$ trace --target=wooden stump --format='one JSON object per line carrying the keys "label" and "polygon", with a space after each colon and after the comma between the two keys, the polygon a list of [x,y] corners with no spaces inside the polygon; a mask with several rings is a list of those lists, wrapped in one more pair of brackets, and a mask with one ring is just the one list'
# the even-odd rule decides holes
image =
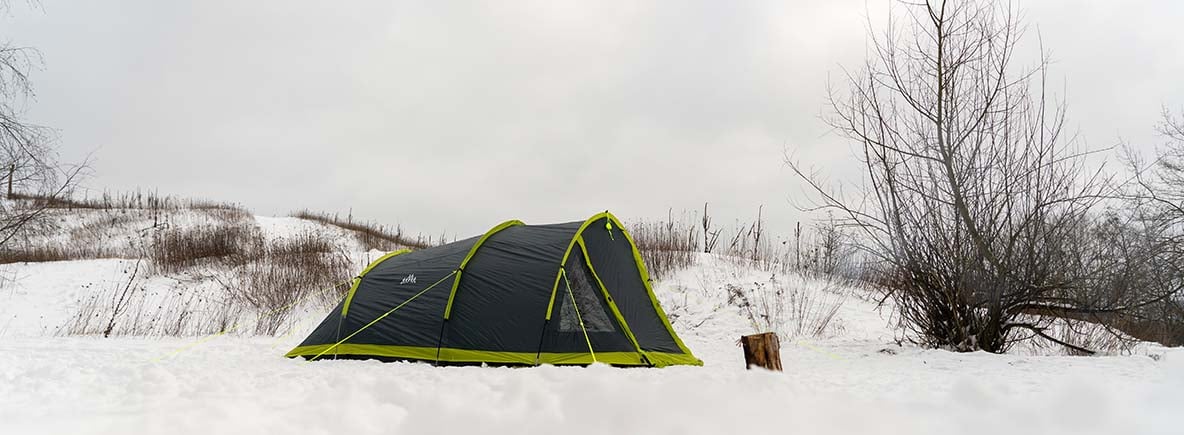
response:
{"label": "wooden stump", "polygon": [[754,366],[761,367],[769,370],[782,371],[782,367],[780,353],[779,339],[775,333],[769,332],[760,334],[742,336],[740,340],[743,347],[746,365],[749,370]]}

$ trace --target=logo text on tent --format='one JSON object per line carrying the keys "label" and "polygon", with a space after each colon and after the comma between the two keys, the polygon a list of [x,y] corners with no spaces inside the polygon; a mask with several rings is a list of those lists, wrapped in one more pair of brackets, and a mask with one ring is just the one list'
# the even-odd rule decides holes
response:
{"label": "logo text on tent", "polygon": [[405,277],[401,280],[400,284],[412,284],[416,283],[416,277],[414,274],[410,274]]}

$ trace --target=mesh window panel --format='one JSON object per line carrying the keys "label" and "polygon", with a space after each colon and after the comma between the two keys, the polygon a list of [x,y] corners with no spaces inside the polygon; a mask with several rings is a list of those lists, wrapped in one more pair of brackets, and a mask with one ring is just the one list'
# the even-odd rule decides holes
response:
{"label": "mesh window panel", "polygon": [[[559,330],[563,332],[582,332],[580,323],[581,317],[588,332],[611,332],[615,330],[611,316],[603,300],[603,295],[600,290],[590,272],[582,261],[578,261],[568,267],[566,275],[568,281],[559,283],[564,297],[560,312]],[[572,300],[573,294],[579,311],[579,318],[573,306]],[[570,285],[570,295],[566,286]]]}

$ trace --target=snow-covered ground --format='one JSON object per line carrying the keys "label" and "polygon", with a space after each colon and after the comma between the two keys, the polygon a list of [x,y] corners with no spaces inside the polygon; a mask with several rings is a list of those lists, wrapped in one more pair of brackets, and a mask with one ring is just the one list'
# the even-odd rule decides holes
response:
{"label": "snow-covered ground", "polygon": [[193,434],[228,433],[507,433],[623,434],[748,433],[969,433],[1180,434],[1184,355],[1175,351],[1156,361],[1146,357],[1015,357],[908,349],[894,355],[877,352],[877,344],[834,346],[823,343],[811,344],[830,355],[796,345],[784,348],[785,373],[741,370],[736,358],[711,359],[739,352],[728,343],[711,343],[694,336],[688,344],[706,360],[706,366],[641,369],[546,367],[523,369],[466,367],[439,368],[421,364],[338,361],[301,362],[280,357],[294,339],[220,337],[157,362],[153,361],[191,343],[187,340],[69,338],[0,340],[0,433],[148,433]]}
{"label": "snow-covered ground", "polygon": [[[889,319],[856,289],[824,281],[763,271],[725,258],[702,256],[696,266],[660,283],[656,290],[682,339],[706,365],[657,369],[618,369],[604,366],[519,368],[435,367],[424,364],[324,360],[312,363],[282,358],[325,314],[319,309],[297,315],[287,333],[273,338],[235,335],[181,338],[61,337],[56,328],[73,314],[71,308],[91,287],[113,285],[127,260],[92,260],[3,266],[0,270],[8,280],[0,290],[0,434],[379,433],[585,434],[790,433],[965,433],[1184,434],[1184,350],[1142,345],[1133,355],[1092,357],[966,354],[895,345]],[[756,329],[775,329],[783,334],[783,373],[745,370],[737,338]],[[312,224],[286,218],[256,218],[263,232],[280,237]],[[800,313],[815,318],[834,306],[834,315],[819,334],[801,334]],[[756,308],[757,315],[779,312],[763,325],[753,325],[749,309],[740,307],[739,294],[755,306],[782,303],[781,311]],[[760,300],[756,292],[772,287],[795,292],[797,302]]]}

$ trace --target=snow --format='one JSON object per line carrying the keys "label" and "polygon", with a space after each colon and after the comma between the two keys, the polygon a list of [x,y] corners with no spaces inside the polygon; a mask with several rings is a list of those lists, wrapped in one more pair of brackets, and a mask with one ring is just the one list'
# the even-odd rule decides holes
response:
{"label": "snow", "polygon": [[[579,434],[632,433],[973,433],[1180,433],[1179,411],[1184,392],[1184,352],[1168,352],[1157,361],[1147,357],[1019,357],[910,350],[893,355],[876,352],[873,346],[828,348],[839,360],[796,346],[784,349],[785,372],[744,371],[730,361],[706,360],[707,366],[642,369],[547,367],[523,369],[467,367],[434,367],[424,364],[335,361],[304,362],[279,356],[294,341],[262,337],[221,337],[157,362],[153,361],[193,341],[178,339],[108,339],[71,337],[48,339],[0,339],[0,433],[90,433],[556,433]],[[693,343],[696,350],[707,350],[708,343]],[[717,355],[719,348],[701,355]]]}
{"label": "snow", "polygon": [[127,281],[136,260],[116,259],[85,260],[36,263],[19,263],[0,265],[0,336],[36,337],[56,335],[77,311],[81,303],[92,295]]}
{"label": "snow", "polygon": [[314,234],[332,241],[338,246],[343,246],[352,251],[360,251],[362,248],[350,231],[339,227],[324,224],[319,222],[293,217],[280,217],[254,216],[255,223],[265,237],[269,239],[282,239],[296,237],[303,234]]}
{"label": "snow", "polygon": [[[303,310],[287,333],[277,337],[238,335],[169,338],[61,336],[58,328],[73,315],[77,302],[98,288],[118,283],[130,260],[113,259],[3,265],[0,274],[7,278],[0,290],[0,434],[407,433],[714,434],[718,433],[1101,434],[1184,434],[1184,350],[1145,345],[1130,355],[1084,357],[958,353],[897,345],[890,317],[859,289],[819,279],[779,273],[717,256],[702,256],[696,266],[658,284],[655,290],[680,336],[706,365],[657,369],[621,369],[604,366],[515,368],[436,367],[426,364],[323,360],[311,363],[282,357],[324,316],[324,310]],[[769,325],[754,325],[743,309],[727,301],[736,291],[750,298],[769,286],[798,294],[805,308],[837,307],[829,325],[820,335],[800,333],[792,313]],[[781,332],[784,373],[745,369],[737,338],[766,326]],[[254,218],[266,237],[283,237],[323,228],[297,218]],[[144,284],[151,288],[183,288],[193,284],[175,281]],[[381,253],[355,253],[372,259]]]}

